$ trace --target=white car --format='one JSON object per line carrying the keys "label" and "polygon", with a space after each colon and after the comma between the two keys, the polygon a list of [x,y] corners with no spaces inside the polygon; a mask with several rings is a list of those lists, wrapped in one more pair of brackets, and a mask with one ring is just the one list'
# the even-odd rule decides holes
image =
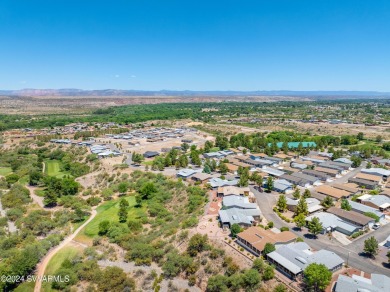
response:
{"label": "white car", "polygon": [[381,225],[379,223],[375,223],[372,228],[373,229],[375,230],[379,229]]}

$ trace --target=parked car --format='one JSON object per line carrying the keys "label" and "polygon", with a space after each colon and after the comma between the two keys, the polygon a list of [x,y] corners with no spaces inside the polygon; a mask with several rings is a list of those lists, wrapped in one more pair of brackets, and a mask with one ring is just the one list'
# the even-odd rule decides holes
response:
{"label": "parked car", "polygon": [[375,230],[379,229],[381,225],[379,223],[375,223],[372,228]]}

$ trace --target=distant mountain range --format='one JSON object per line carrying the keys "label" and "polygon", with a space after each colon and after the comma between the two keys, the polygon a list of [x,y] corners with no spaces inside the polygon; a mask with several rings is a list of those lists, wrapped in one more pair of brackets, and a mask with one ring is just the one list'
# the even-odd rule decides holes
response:
{"label": "distant mountain range", "polygon": [[179,96],[183,97],[212,96],[218,97],[247,96],[285,96],[296,97],[327,98],[390,98],[390,92],[362,91],[295,91],[285,90],[263,91],[196,91],[186,90],[182,91],[166,90],[155,91],[133,90],[118,90],[114,89],[94,90],[68,89],[24,89],[20,90],[0,90],[0,95],[15,96]]}

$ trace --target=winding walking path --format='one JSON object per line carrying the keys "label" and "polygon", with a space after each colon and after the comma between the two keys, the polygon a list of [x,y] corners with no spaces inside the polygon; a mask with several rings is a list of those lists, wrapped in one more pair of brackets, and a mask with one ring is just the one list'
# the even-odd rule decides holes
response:
{"label": "winding walking path", "polygon": [[39,292],[41,291],[42,281],[40,280],[44,275],[44,273],[48,264],[55,254],[73,240],[77,235],[87,224],[93,220],[97,213],[96,209],[92,209],[91,215],[87,221],[85,222],[70,235],[63,240],[59,245],[52,249],[43,257],[41,261],[38,265],[36,275],[36,280],[37,278],[35,285],[34,292]]}
{"label": "winding walking path", "polygon": [[37,189],[31,186],[27,185],[26,184],[26,188],[29,190],[31,199],[40,207],[44,209],[45,208],[44,203],[44,198],[36,195],[35,193],[35,189]]}

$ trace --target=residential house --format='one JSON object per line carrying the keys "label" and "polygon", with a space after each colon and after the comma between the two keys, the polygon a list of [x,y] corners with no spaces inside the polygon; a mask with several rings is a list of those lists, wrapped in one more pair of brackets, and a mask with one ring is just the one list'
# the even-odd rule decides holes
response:
{"label": "residential house", "polygon": [[315,177],[316,176],[309,175],[302,173],[299,172],[291,174],[291,176],[296,177],[300,179],[303,179],[309,182],[310,184],[315,185],[320,183],[320,182],[319,178]]}
{"label": "residential house", "polygon": [[390,170],[388,170],[381,168],[368,168],[370,169],[365,168],[367,169],[362,169],[361,172],[364,173],[380,176],[382,177],[383,181],[387,181],[390,176]]}
{"label": "residential house", "polygon": [[323,185],[316,187],[315,190],[318,193],[328,196],[332,197],[335,200],[339,200],[345,198],[347,198],[351,196],[351,193],[344,190],[338,189],[333,187],[329,185]]}
{"label": "residential house", "polygon": [[191,178],[193,180],[199,182],[204,183],[211,178],[213,177],[211,175],[207,173],[198,172],[194,174]]}
{"label": "residential house", "polygon": [[230,208],[228,209],[221,209],[219,212],[219,219],[223,228],[231,228],[232,224],[237,224],[241,226],[242,227],[249,227],[255,224],[256,224],[256,222],[261,220],[261,213],[260,209],[248,209],[234,208]]}
{"label": "residential house", "polygon": [[237,195],[229,195],[231,196],[227,196],[223,197],[222,206],[223,209],[237,208],[242,209],[257,209],[259,208],[257,204],[255,203],[250,203],[248,197],[241,196]]}
{"label": "residential house", "polygon": [[274,168],[268,167],[264,167],[260,170],[265,173],[266,173],[271,176],[278,177],[280,177],[286,173],[282,171]]}
{"label": "residential house", "polygon": [[159,155],[159,152],[153,151],[147,151],[142,155],[146,158],[152,158]]}
{"label": "residential house", "polygon": [[367,205],[361,204],[357,202],[350,200],[348,200],[349,203],[352,208],[352,210],[357,212],[363,214],[371,213],[375,215],[379,218],[379,222],[381,222],[385,220],[385,214],[384,214],[376,209],[377,208],[373,208]]}
{"label": "residential house", "polygon": [[375,175],[364,173],[359,173],[354,177],[357,178],[362,179],[378,183],[378,185],[381,181],[382,183],[382,177]]}
{"label": "residential house", "polygon": [[324,173],[332,177],[336,177],[337,175],[341,174],[342,170],[340,169],[332,169],[318,166],[314,168],[316,171]]}
{"label": "residential house", "polygon": [[343,163],[349,166],[350,167],[351,167],[353,163],[350,159],[346,158],[339,158],[332,161],[336,162]]}
{"label": "residential house", "polygon": [[382,212],[386,211],[390,209],[390,198],[386,196],[382,195],[370,195],[366,194],[366,195],[361,196],[356,200],[362,204],[366,205],[379,210]]}
{"label": "residential house", "polygon": [[278,179],[274,181],[274,190],[280,193],[285,193],[289,191],[292,191],[294,187],[294,185],[288,181],[284,179]]}
{"label": "residential house", "polygon": [[190,177],[196,173],[198,173],[195,170],[191,169],[182,169],[177,172],[176,176],[182,178],[186,178]]}
{"label": "residential house", "polygon": [[292,184],[294,185],[298,185],[304,187],[309,187],[310,185],[310,181],[308,181],[305,179],[300,178],[292,175],[285,174],[280,177],[280,178],[287,181]]}
{"label": "residential house", "polygon": [[353,211],[349,211],[342,209],[334,207],[330,207],[332,208],[327,209],[327,212],[333,214],[346,221],[361,228],[362,229],[371,228],[375,223],[375,219],[372,218],[364,215],[360,213]]}
{"label": "residential house", "polygon": [[293,168],[302,170],[308,168],[308,165],[303,163],[302,163],[293,162],[289,165]]}
{"label": "residential house", "polygon": [[347,292],[345,291],[352,292],[386,292],[390,291],[390,277],[384,275],[378,274],[371,274],[370,279],[358,275],[352,274],[352,277],[340,274],[338,278],[333,290],[335,292]]}
{"label": "residential house", "polygon": [[367,189],[376,189],[379,185],[379,183],[368,180],[355,177],[353,178],[349,178],[348,181],[350,183],[354,183],[358,185],[359,187],[363,187]]}
{"label": "residential house", "polygon": [[320,180],[325,181],[330,178],[330,176],[323,172],[318,171],[316,170],[305,169],[301,171],[303,172],[301,173],[308,175],[318,178]]}
{"label": "residential house", "polygon": [[361,228],[346,221],[331,213],[320,212],[306,217],[307,222],[311,221],[314,217],[317,217],[322,224],[323,228],[321,232],[321,234],[323,234],[334,231],[338,231],[345,234],[349,236],[356,232],[360,230]]}
{"label": "residential house", "polygon": [[224,186],[222,187],[218,187],[217,194],[218,197],[233,196],[248,196],[250,191],[249,188],[250,187],[244,187],[228,186]]}
{"label": "residential house", "polygon": [[301,275],[302,275],[306,267],[313,263],[322,264],[326,266],[329,271],[333,272],[341,269],[344,263],[344,260],[334,253],[326,250],[320,250],[314,253],[311,249],[310,246],[303,242],[296,243],[291,243],[280,247],[266,256],[268,260],[271,264],[275,265],[276,269],[290,278],[295,279]]}
{"label": "residential house", "polygon": [[[324,208],[321,206],[321,202],[318,199],[314,198],[306,198],[305,200],[307,204],[308,208],[308,213],[311,214],[322,210]],[[287,207],[289,211],[295,212],[298,204],[299,200],[291,199],[292,198],[287,198]]]}
{"label": "residential house", "polygon": [[351,186],[347,184],[341,184],[333,183],[332,186],[334,188],[342,190],[349,192],[351,196],[355,195],[359,193],[361,193],[361,189],[360,191],[358,188]]}
{"label": "residential house", "polygon": [[228,180],[223,180],[219,178],[211,178],[209,181],[209,183],[213,189],[220,187],[227,186],[235,186],[237,185],[239,180],[238,179]]}
{"label": "residential house", "polygon": [[260,256],[266,244],[269,243],[274,245],[277,247],[282,246],[280,245],[291,243],[296,241],[297,237],[293,232],[287,231],[278,233],[274,233],[273,231],[264,229],[259,227],[250,227],[242,232],[237,234],[237,239],[236,243],[240,245],[255,255]]}

